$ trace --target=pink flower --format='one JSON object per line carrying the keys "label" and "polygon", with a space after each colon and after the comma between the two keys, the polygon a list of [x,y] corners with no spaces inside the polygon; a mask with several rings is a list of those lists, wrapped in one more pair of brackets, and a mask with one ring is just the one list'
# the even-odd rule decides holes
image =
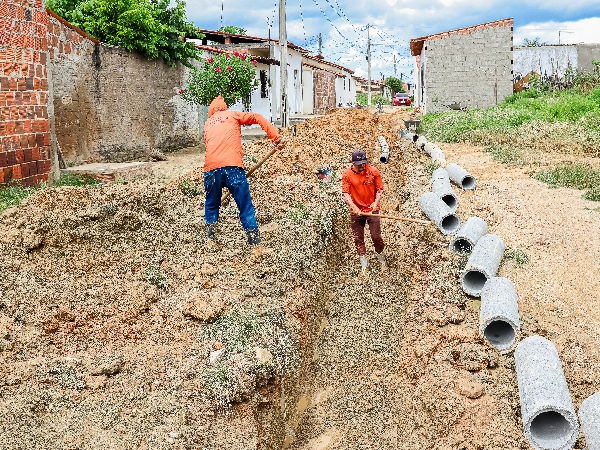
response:
{"label": "pink flower", "polygon": [[183,94],[184,92],[184,90],[180,90],[179,93],[179,94]]}
{"label": "pink flower", "polygon": [[244,70],[247,70],[247,68],[248,67],[244,66]]}
{"label": "pink flower", "polygon": [[216,72],[222,72],[222,69],[218,67],[216,68]]}
{"label": "pink flower", "polygon": [[231,71],[233,69],[229,66],[227,66],[227,70]]}
{"label": "pink flower", "polygon": [[239,51],[238,53],[237,51],[233,53],[234,56],[239,57],[240,56]]}
{"label": "pink flower", "polygon": [[206,58],[206,62],[211,63],[215,61],[211,58]]}
{"label": "pink flower", "polygon": [[243,55],[241,55],[241,58],[244,62],[246,57]]}
{"label": "pink flower", "polygon": [[226,53],[226,58],[229,58],[230,57],[229,53]]}
{"label": "pink flower", "polygon": [[257,63],[257,61],[255,60],[253,60],[253,65],[256,65]]}

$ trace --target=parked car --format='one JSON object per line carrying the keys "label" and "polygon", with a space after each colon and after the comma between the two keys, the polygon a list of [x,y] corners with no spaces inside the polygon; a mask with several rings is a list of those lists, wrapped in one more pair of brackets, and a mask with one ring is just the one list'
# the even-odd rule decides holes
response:
{"label": "parked car", "polygon": [[405,93],[396,93],[395,97],[394,98],[394,103],[392,103],[396,106],[403,105],[411,106],[411,100],[409,94]]}

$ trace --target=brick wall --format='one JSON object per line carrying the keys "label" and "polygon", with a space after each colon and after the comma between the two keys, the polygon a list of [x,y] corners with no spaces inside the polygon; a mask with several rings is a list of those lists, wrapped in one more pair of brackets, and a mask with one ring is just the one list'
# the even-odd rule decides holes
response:
{"label": "brick wall", "polygon": [[315,114],[325,114],[329,111],[336,108],[336,98],[335,83],[336,75],[326,72],[313,71],[313,99],[314,105],[313,110]]}
{"label": "brick wall", "polygon": [[447,111],[446,105],[459,101],[465,106],[477,108],[487,108],[502,102],[505,97],[512,94],[513,48],[513,23],[512,18],[432,36],[425,41],[425,104],[427,113]]}
{"label": "brick wall", "polygon": [[24,185],[32,185],[47,180],[51,168],[48,105],[47,50],[47,17],[42,0],[10,0],[0,2],[0,183],[20,183]]}
{"label": "brick wall", "polygon": [[181,64],[171,69],[162,59],[148,61],[140,54],[100,43],[53,14],[49,11],[48,37],[50,45],[49,69],[51,73],[51,89],[56,136],[66,163],[117,162],[126,161],[142,156],[149,147],[166,148],[199,144],[201,140],[201,108],[190,106],[178,97],[177,91],[184,87],[190,70]]}

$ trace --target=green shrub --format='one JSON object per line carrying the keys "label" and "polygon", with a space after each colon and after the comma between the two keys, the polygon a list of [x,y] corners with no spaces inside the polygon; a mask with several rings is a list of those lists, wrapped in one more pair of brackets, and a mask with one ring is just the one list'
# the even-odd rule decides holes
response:
{"label": "green shrub", "polygon": [[[380,101],[378,100],[383,100],[383,104],[385,105],[389,105],[390,104],[387,98],[372,93],[371,100],[371,105],[374,106]],[[368,103],[368,94],[362,93],[358,93],[357,92],[356,97],[357,102],[361,105],[367,105]]]}
{"label": "green shrub", "polygon": [[249,109],[251,93],[260,85],[256,79],[255,60],[250,56],[234,52],[218,55],[204,60],[203,70],[193,69],[188,80],[188,88],[179,92],[181,97],[189,103],[208,106],[217,96],[221,95],[229,108],[241,99],[245,107]]}

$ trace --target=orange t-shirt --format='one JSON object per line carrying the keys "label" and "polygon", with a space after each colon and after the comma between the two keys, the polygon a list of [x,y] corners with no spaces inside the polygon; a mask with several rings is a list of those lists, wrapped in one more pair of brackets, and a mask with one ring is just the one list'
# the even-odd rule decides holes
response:
{"label": "orange t-shirt", "polygon": [[261,115],[257,113],[226,110],[227,111],[217,111],[205,122],[204,133],[206,148],[204,172],[228,166],[244,167],[243,162],[243,153],[241,141],[241,125],[259,124],[262,128],[272,140],[272,142],[277,142],[280,138],[275,127],[271,124]]}
{"label": "orange t-shirt", "polygon": [[342,192],[350,194],[353,202],[362,212],[372,213],[370,206],[375,200],[377,191],[383,191],[384,189],[381,175],[378,169],[366,163],[365,169],[359,173],[354,172],[351,167],[344,171],[342,177]]}

